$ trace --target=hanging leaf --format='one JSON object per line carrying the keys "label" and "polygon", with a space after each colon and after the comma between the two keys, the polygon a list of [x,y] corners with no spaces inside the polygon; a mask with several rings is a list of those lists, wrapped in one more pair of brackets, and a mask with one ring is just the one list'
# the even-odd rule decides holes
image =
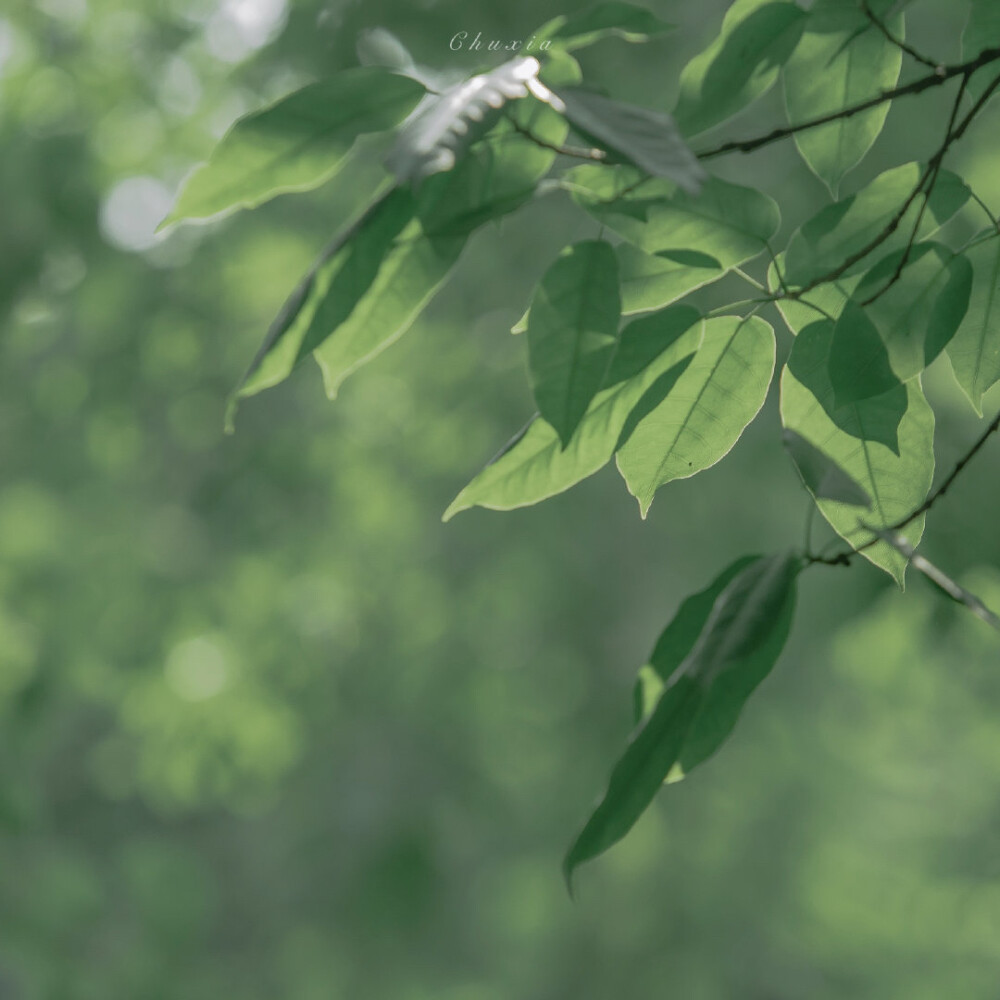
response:
{"label": "hanging leaf", "polygon": [[494,510],[508,510],[537,503],[563,491],[598,471],[609,461],[621,440],[628,416],[651,386],[656,385],[659,392],[668,393],[686,368],[703,335],[699,312],[689,306],[676,306],[633,321],[623,328],[609,372],[606,388],[595,397],[565,449],[557,433],[546,421],[537,418],[464,488],[445,512],[444,520],[476,505]]}
{"label": "hanging leaf", "polygon": [[546,42],[568,51],[585,47],[605,38],[616,36],[630,42],[642,42],[673,30],[674,26],[660,20],[648,9],[618,0],[606,0],[578,13],[556,17],[541,27],[532,37],[532,45],[541,48]]}
{"label": "hanging leaf", "polygon": [[704,263],[714,262],[724,269],[732,268],[760,254],[780,227],[780,214],[774,201],[756,190],[709,177],[697,197],[692,197],[665,179],[644,179],[642,174],[632,168],[611,169],[588,165],[575,168],[565,175],[575,200],[601,223],[619,234],[639,249],[650,254],[677,253],[698,255],[688,260]]}
{"label": "hanging leaf", "polygon": [[[908,163],[884,172],[860,191],[825,208],[801,226],[792,236],[785,255],[785,279],[791,286],[803,286],[838,269],[844,261],[863,250],[886,229],[918,183],[923,169],[919,163]],[[964,182],[952,173],[942,170],[926,207],[917,238],[926,239],[932,235],[968,201],[970,193]],[[922,201],[922,196],[918,196],[893,233],[872,252],[880,255],[898,249],[908,241]],[[861,260],[853,270],[864,270],[870,263]]]}
{"label": "hanging leaf", "polygon": [[[934,474],[934,416],[916,379],[878,396],[837,408],[827,368],[834,325],[824,319],[800,331],[781,377],[781,412],[783,425],[811,442],[850,476],[871,497],[872,507],[862,518],[867,525],[883,529],[910,515],[926,499]],[[818,507],[836,532],[855,548],[871,541],[874,535],[862,525],[856,506],[818,498]],[[902,587],[906,563],[889,545],[879,542],[863,551],[864,557],[890,574]],[[923,532],[923,515],[907,526],[908,535],[916,544]]]}
{"label": "hanging leaf", "polygon": [[396,142],[386,160],[386,165],[400,182],[420,180],[433,174],[451,170],[462,152],[495,125],[505,104],[509,101],[528,96],[530,81],[536,84],[540,64],[536,58],[519,58],[509,61],[489,72],[475,76],[457,85],[430,101],[426,107],[400,129]]}
{"label": "hanging leaf", "polygon": [[740,570],[719,593],[693,646],[671,675],[667,685],[646,722],[634,734],[613,771],[606,792],[566,856],[563,869],[570,888],[573,872],[580,864],[604,852],[624,837],[654,798],[661,785],[682,758],[688,757],[688,770],[714,752],[727,737],[749,695],[771,669],[784,644],[793,610],[795,581],[801,562],[793,556],[775,556],[754,561]]}
{"label": "hanging leaf", "polygon": [[602,388],[616,344],[620,307],[616,259],[609,243],[597,240],[578,243],[566,248],[542,278],[531,304],[528,327],[529,367],[534,395],[540,414],[558,433],[565,447],[596,393]]}
{"label": "hanging leaf", "polygon": [[707,321],[702,344],[690,366],[679,379],[675,390],[662,400],[653,401],[619,452],[616,460],[630,492],[638,499],[642,516],[646,517],[657,487],[676,479],[688,478],[720,461],[731,449],[764,404],[774,367],[775,341],[772,327],[759,317],[724,316]]}
{"label": "hanging leaf", "polygon": [[564,105],[563,113],[576,130],[589,141],[653,176],[668,178],[689,194],[696,196],[708,175],[682,139],[671,117],[663,113],[618,101],[576,88],[561,88],[555,92]]}
{"label": "hanging leaf", "polygon": [[808,14],[794,3],[783,0],[737,0],[728,8],[720,33],[705,50],[687,64],[681,74],[679,98],[674,114],[681,132],[689,137],[722,122],[747,106],[767,92],[775,82],[782,66],[796,48]]}
{"label": "hanging leaf", "polygon": [[[863,275],[859,274],[846,275],[833,282],[821,284],[797,298],[780,298],[775,303],[790,332],[797,335],[801,329],[822,318],[836,320],[851,297]],[[779,253],[768,269],[767,284],[769,291],[774,292],[781,290],[781,285],[778,279],[778,269],[784,274],[784,255]]]}
{"label": "hanging leaf", "polygon": [[836,501],[840,503],[867,508],[871,508],[871,497],[855,480],[827,455],[796,432],[786,428],[782,435],[783,443],[800,474],[804,484],[816,498]]}
{"label": "hanging leaf", "polygon": [[956,379],[978,415],[982,416],[982,398],[984,393],[1000,380],[1000,242],[994,230],[991,237],[970,247],[963,255],[973,268],[973,279],[968,310],[957,333],[948,345],[947,351]]}
{"label": "hanging leaf", "polygon": [[302,88],[268,107],[240,118],[215,148],[207,163],[198,168],[185,182],[174,208],[161,225],[184,219],[204,219],[235,208],[252,208],[283,192],[302,191],[316,187],[334,176],[358,135],[394,128],[416,105],[424,93],[424,86],[412,79],[374,66],[349,70],[337,76]]}
{"label": "hanging leaf", "polygon": [[[877,30],[868,30],[872,24],[858,6],[837,0],[817,0],[810,12],[805,32],[783,70],[784,93],[789,123],[796,123],[823,116],[861,102],[879,92],[892,88],[897,82],[902,63],[902,51]],[[836,197],[842,177],[862,160],[881,131],[890,107],[890,101],[867,111],[795,135],[795,142],[805,161]],[[904,22],[901,14],[886,23],[898,39],[904,36]]]}

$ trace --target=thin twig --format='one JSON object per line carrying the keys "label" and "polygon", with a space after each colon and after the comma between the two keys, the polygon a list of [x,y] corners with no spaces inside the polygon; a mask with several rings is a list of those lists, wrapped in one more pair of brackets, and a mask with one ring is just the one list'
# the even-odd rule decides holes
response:
{"label": "thin twig", "polygon": [[867,0],[860,0],[863,11],[870,21],[883,35],[890,43],[918,62],[926,66],[938,74],[944,69],[942,64],[923,55],[903,40],[894,35],[883,21],[875,14]]}
{"label": "thin twig", "polygon": [[978,57],[964,63],[946,67],[904,85],[882,91],[878,94],[855,105],[803,122],[775,129],[766,135],[746,140],[733,140],[697,154],[699,159],[707,159],[733,152],[749,153],[768,145],[799,133],[836,121],[846,119],[900,97],[914,95],[943,84],[949,80],[975,71],[1000,59],[1000,48],[985,49]]}
{"label": "thin twig", "polygon": [[605,162],[608,154],[604,150],[593,148],[577,147],[553,144],[537,136],[527,128],[519,123],[512,117],[508,115],[507,119],[511,124],[516,132],[527,138],[537,146],[565,156],[596,162]]}
{"label": "thin twig", "polygon": [[859,304],[863,307],[870,305],[876,301],[898,282],[911,257],[926,210],[935,188],[944,158],[952,143],[956,120],[967,87],[969,76],[962,76],[961,84],[952,107],[943,143],[932,159],[930,165],[931,169],[922,201],[906,245],[888,282]]}

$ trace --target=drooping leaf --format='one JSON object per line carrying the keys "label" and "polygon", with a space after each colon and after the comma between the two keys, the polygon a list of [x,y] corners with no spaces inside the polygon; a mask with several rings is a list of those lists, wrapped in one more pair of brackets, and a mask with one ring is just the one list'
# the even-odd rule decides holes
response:
{"label": "drooping leaf", "polygon": [[376,67],[363,67],[347,71],[332,78],[306,86],[266,108],[240,118],[218,144],[207,162],[190,175],[164,224],[184,219],[204,219],[234,208],[252,208],[281,193],[308,190],[333,177],[358,135],[393,128],[415,107],[425,91],[416,80]]}
{"label": "drooping leaf", "polygon": [[699,133],[727,119],[766,93],[775,82],[782,66],[795,49],[807,18],[806,12],[794,3],[783,0],[736,0],[727,11],[719,34],[706,49],[688,63],[681,74],[679,98],[674,114],[682,133],[689,136]]}
{"label": "drooping leaf", "polygon": [[[863,523],[884,529],[912,513],[926,498],[934,473],[934,416],[916,378],[884,394],[837,408],[827,369],[834,324],[824,319],[801,330],[781,377],[781,412],[783,425],[810,441],[849,475],[872,499],[871,509],[863,514]],[[834,500],[818,499],[818,506],[830,525],[854,548],[871,541],[874,535],[863,526],[857,508]],[[905,561],[889,546],[879,541],[862,554],[903,584]],[[908,536],[916,543],[923,533],[923,516],[908,525]]]}
{"label": "drooping leaf", "polygon": [[672,676],[691,651],[703,629],[717,598],[736,575],[761,556],[743,556],[731,563],[704,589],[687,597],[679,606],[674,616],[660,635],[648,660],[640,669],[633,691],[634,724],[638,725],[652,711]]}
{"label": "drooping leaf", "polygon": [[400,129],[395,143],[386,160],[386,165],[400,182],[420,180],[433,174],[451,170],[464,150],[493,127],[507,102],[528,96],[529,82],[537,79],[540,63],[533,57],[517,57],[486,73],[477,75],[453,87],[432,99],[423,109]]}
{"label": "drooping leaf", "polygon": [[666,251],[650,255],[626,243],[622,243],[614,248],[618,260],[623,316],[663,308],[693,291],[721,278],[727,272],[717,260],[709,255],[696,252]]}
{"label": "drooping leaf", "polygon": [[761,558],[742,568],[717,596],[694,645],[676,669],[646,722],[636,730],[612,772],[608,788],[563,861],[568,885],[576,868],[621,840],[652,801],[665,779],[682,757],[688,756],[690,769],[717,749],[732,728],[745,701],[773,665],[783,645],[794,601],[794,585],[801,563],[793,556]]}
{"label": "drooping leaf", "polygon": [[[938,356],[954,336],[968,308],[973,277],[972,263],[940,243],[927,242],[916,245],[898,279],[893,280],[903,256],[903,250],[890,254],[869,271],[857,287],[852,304],[843,310],[836,325],[830,356],[830,375],[838,405],[877,395],[918,374]],[[878,297],[862,308],[861,304],[878,292]]]}
{"label": "drooping leaf", "polygon": [[565,447],[596,393],[602,388],[616,344],[618,324],[621,315],[616,256],[607,241],[595,240],[578,243],[566,248],[542,278],[531,305],[528,326],[529,366],[534,395],[540,414],[558,433]]}
{"label": "drooping leaf", "polygon": [[[789,121],[795,123],[823,116],[861,102],[882,90],[888,90],[896,84],[902,64],[902,51],[879,31],[869,30],[871,23],[857,4],[834,0],[818,0],[811,9],[805,32],[783,70],[784,95]],[[861,161],[881,131],[890,106],[887,102],[865,112],[796,134],[795,142],[805,161],[836,197],[843,176]],[[886,23],[898,39],[905,33],[902,14]]]}
{"label": "drooping leaf", "polygon": [[805,485],[816,498],[836,501],[840,503],[867,508],[871,508],[871,497],[860,485],[831,458],[794,430],[786,428],[782,436],[783,443],[796,466]]}
{"label": "drooping leaf", "polygon": [[644,518],[659,486],[678,478],[687,478],[717,463],[728,453],[761,408],[766,397],[775,362],[775,341],[772,327],[759,317],[742,318],[729,316],[708,320],[700,349],[672,392],[644,415],[618,453],[617,462],[631,494],[637,498]]}
{"label": "drooping leaf", "polygon": [[696,196],[708,175],[681,137],[671,117],[661,112],[618,101],[578,88],[561,88],[555,92],[563,103],[565,116],[577,131],[597,146],[638,167],[648,174],[669,179],[690,195]]}
{"label": "drooping leaf", "polygon": [[948,345],[947,352],[956,378],[978,415],[982,416],[982,398],[984,393],[1000,379],[1000,240],[995,237],[978,243],[966,250],[964,256],[973,267],[973,280],[968,310],[957,333]]}
{"label": "drooping leaf", "polygon": [[445,512],[444,521],[463,510],[478,506],[501,511],[537,503],[565,490],[601,469],[611,458],[620,440],[629,414],[651,386],[657,385],[660,392],[668,392],[678,379],[701,341],[702,325],[698,311],[682,304],[631,322],[623,328],[608,376],[607,387],[594,398],[567,447],[563,448],[556,431],[542,419],[537,419],[463,489]]}
{"label": "drooping leaf", "polygon": [[[785,254],[785,279],[791,286],[803,286],[832,272],[854,254],[859,253],[886,229],[918,183],[922,172],[921,164],[908,163],[886,171],[858,192],[826,207],[805,223],[793,234]],[[942,170],[927,205],[918,234],[919,239],[929,238],[969,200],[970,192],[963,180],[948,171]],[[921,205],[922,196],[918,196],[892,234],[871,252],[880,256],[898,248],[908,240]],[[853,270],[864,270],[867,265],[862,260]]]}
{"label": "drooping leaf", "polygon": [[629,42],[644,42],[651,38],[673,30],[674,26],[662,21],[646,8],[617,0],[607,0],[577,13],[559,16],[546,23],[532,36],[533,46],[540,47],[547,41],[567,51],[586,47],[606,37],[617,36]]}
{"label": "drooping leaf", "polygon": [[[972,0],[969,18],[962,35],[962,60],[967,61],[975,58],[988,49],[1000,49],[1000,6],[993,0]],[[997,66],[985,66],[972,75],[967,88],[972,98],[978,98],[985,90],[997,72]]]}
{"label": "drooping leaf", "polygon": [[[706,263],[711,259],[725,270],[738,265],[763,252],[780,225],[780,213],[774,201],[756,190],[709,177],[697,198],[690,196],[665,179],[643,179],[643,175],[629,167],[612,169],[589,166],[576,167],[565,176],[578,203],[599,221],[648,254],[676,253],[697,255],[693,260]],[[621,194],[636,184],[635,190]]]}

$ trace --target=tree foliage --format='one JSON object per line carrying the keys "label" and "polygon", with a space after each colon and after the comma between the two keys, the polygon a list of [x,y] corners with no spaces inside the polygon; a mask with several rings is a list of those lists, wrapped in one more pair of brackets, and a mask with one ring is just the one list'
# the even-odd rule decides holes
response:
{"label": "tree foliage", "polygon": [[[566,856],[566,874],[623,838],[664,782],[681,778],[724,743],[748,697],[774,666],[791,627],[798,575],[810,567],[850,565],[859,553],[902,585],[909,563],[932,575],[914,551],[931,508],[999,424],[995,421],[935,490],[934,413],[922,390],[923,369],[945,353],[975,413],[1000,374],[1000,229],[994,217],[971,241],[954,241],[947,223],[978,196],[944,164],[1000,85],[1000,25],[993,0],[974,0],[959,63],[942,64],[906,43],[905,2],[819,0],[807,10],[790,0],[735,0],[710,43],[683,68],[674,113],[626,103],[588,89],[572,53],[612,34],[636,42],[669,29],[639,7],[614,0],[539,28],[539,47],[437,93],[429,93],[402,45],[384,33],[363,46],[364,62],[378,62],[314,84],[239,121],[183,189],[170,221],[254,206],[281,192],[313,187],[332,177],[357,136],[398,125],[382,190],[324,252],[277,318],[235,397],[247,397],[281,381],[310,354],[319,362],[330,397],[350,375],[403,334],[446,278],[474,231],[539,198],[563,194],[595,223],[595,236],[567,246],[541,275],[522,322],[536,414],[446,509],[445,519],[474,505],[501,510],[539,503],[596,472],[613,458],[644,518],[658,491],[674,480],[691,477],[725,459],[773,390],[780,394],[781,431],[775,431],[808,491],[809,519],[816,508],[842,542],[816,553],[810,541],[779,554],[739,559],[681,606],[639,674],[637,729],[613,769],[608,788]],[[704,165],[723,154],[752,153],[788,138],[829,192],[828,202],[779,247],[780,207],[765,193],[712,176]],[[892,105],[946,87],[951,103],[930,158],[903,160],[845,195],[846,178],[877,140]],[[700,134],[723,125],[781,81],[788,121],[763,135],[708,145]],[[686,297],[730,274],[747,283],[746,294],[703,315]],[[989,622],[984,604],[934,568],[940,588]],[[788,330],[779,371],[776,323]]]}

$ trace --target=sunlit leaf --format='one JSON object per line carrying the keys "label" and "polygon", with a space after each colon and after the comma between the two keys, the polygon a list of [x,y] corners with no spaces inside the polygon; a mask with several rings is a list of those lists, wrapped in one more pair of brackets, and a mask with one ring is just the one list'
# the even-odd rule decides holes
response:
{"label": "sunlit leaf", "polygon": [[775,341],[772,327],[759,317],[742,318],[727,316],[708,320],[698,353],[671,393],[662,400],[651,400],[647,411],[617,454],[618,466],[644,518],[659,486],[676,479],[687,478],[715,464],[728,453],[760,409],[766,397],[775,361]]}
{"label": "sunlit leaf", "polygon": [[378,67],[363,67],[346,71],[332,78],[306,86],[266,108],[240,118],[220,142],[207,161],[188,178],[165,224],[177,220],[206,218],[234,208],[254,207],[282,192],[305,191],[332,178],[358,135],[388,129],[398,124],[417,104],[425,90],[416,80]]}
{"label": "sunlit leaf", "polygon": [[[833,0],[818,0],[811,9],[805,32],[783,71],[784,94],[789,121],[795,123],[823,116],[861,102],[882,90],[889,90],[897,82],[902,62],[902,51],[879,31],[869,30],[870,22],[857,4]],[[795,135],[795,141],[805,161],[836,197],[842,177],[863,158],[881,131],[890,106],[887,102],[870,110]],[[898,39],[904,35],[903,16],[899,15],[886,24]]]}
{"label": "sunlit leaf", "polygon": [[867,508],[871,507],[871,497],[855,480],[827,455],[795,431],[785,428],[782,437],[783,443],[794,462],[806,486],[817,499],[833,500],[841,503]]}
{"label": "sunlit leaf", "polygon": [[[795,286],[805,285],[838,269],[847,259],[863,250],[886,229],[918,183],[923,169],[919,163],[908,163],[886,171],[858,192],[826,207],[805,223],[793,234],[785,254],[785,280]],[[942,170],[926,208],[918,234],[921,240],[931,236],[967,202],[971,193],[960,177]],[[906,243],[923,200],[918,196],[893,233],[872,252],[880,256]],[[860,261],[855,270],[862,270],[871,264]]]}
{"label": "sunlit leaf", "polygon": [[706,254],[664,251],[658,254],[647,254],[627,243],[621,243],[614,249],[618,260],[623,316],[661,308],[674,302],[691,292],[721,278],[726,272],[715,259]]}
{"label": "sunlit leaf", "polygon": [[785,643],[794,603],[794,588],[801,561],[790,555],[759,559],[742,568],[718,594],[692,648],[672,672],[670,680],[647,720],[634,734],[612,772],[608,788],[564,859],[564,872],[570,886],[574,870],[582,863],[599,855],[623,838],[650,804],[667,776],[682,759],[687,758],[689,770],[714,752],[729,734],[749,696],[770,670]]}
{"label": "sunlit leaf", "polygon": [[[818,499],[819,508],[837,533],[855,547],[868,543],[874,536],[860,522],[883,529],[910,515],[926,499],[934,474],[934,416],[916,379],[875,397],[837,408],[827,369],[834,324],[823,319],[800,331],[781,377],[781,413],[784,426],[811,442],[850,476],[871,498],[873,506],[860,517],[857,507],[832,500]],[[902,585],[906,562],[885,542],[878,542],[863,552],[865,557],[890,574]],[[923,516],[907,525],[908,537],[916,544],[923,532]]]}
{"label": "sunlit leaf", "polygon": [[706,49],[689,62],[681,73],[679,98],[674,114],[683,135],[693,135],[720,123],[762,96],[775,82],[782,66],[795,49],[807,18],[806,12],[795,4],[784,0],[737,0],[728,9],[719,34]]}
{"label": "sunlit leaf", "polygon": [[653,176],[667,178],[691,195],[697,195],[708,175],[682,139],[672,118],[664,113],[615,100],[577,88],[561,88],[556,93],[564,105],[564,114],[576,130],[598,147],[609,151]]}
{"label": "sunlit leaf", "polygon": [[616,259],[609,242],[596,240],[578,243],[566,248],[542,278],[531,304],[528,323],[529,367],[534,395],[540,414],[557,431],[565,446],[594,396],[603,386],[614,351],[620,315],[620,302]]}
{"label": "sunlit leaf", "polygon": [[610,460],[620,440],[630,413],[652,384],[667,392],[680,376],[701,339],[702,325],[698,311],[688,306],[676,306],[631,322],[623,328],[608,376],[608,387],[595,396],[568,445],[564,449],[555,430],[539,417],[463,489],[446,511],[443,519],[476,505],[491,509],[506,510],[534,504],[563,491],[602,468]]}
{"label": "sunlit leaf", "polygon": [[725,270],[743,263],[764,251],[780,226],[780,214],[774,201],[756,190],[709,176],[697,198],[690,196],[667,180],[647,179],[632,168],[611,169],[587,165],[573,169],[565,175],[575,198],[593,217],[648,254],[676,253],[691,255],[688,259],[697,264],[716,265]]}
{"label": "sunlit leaf", "polygon": [[977,243],[963,254],[973,267],[973,279],[968,311],[958,331],[947,347],[947,352],[957,380],[978,414],[982,416],[982,397],[987,390],[1000,380],[1000,241],[994,232],[993,238]]}

